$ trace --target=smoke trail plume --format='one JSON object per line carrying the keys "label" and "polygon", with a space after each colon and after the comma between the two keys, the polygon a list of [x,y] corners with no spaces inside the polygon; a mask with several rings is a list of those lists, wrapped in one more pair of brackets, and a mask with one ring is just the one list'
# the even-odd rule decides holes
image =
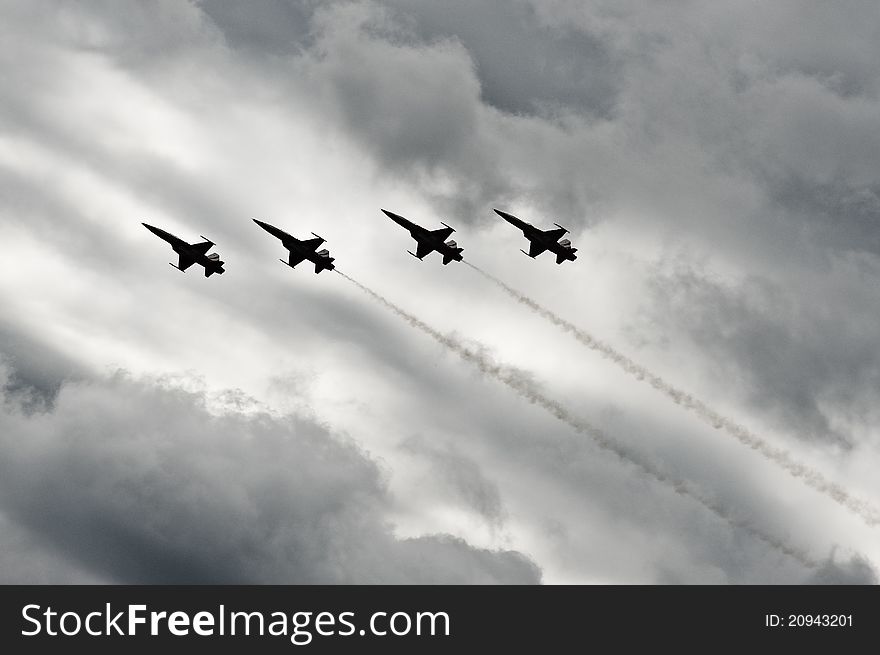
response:
{"label": "smoke trail plume", "polygon": [[723,429],[742,443],[776,464],[793,476],[856,514],[872,527],[880,525],[880,512],[869,503],[853,496],[838,484],[827,479],[818,471],[793,459],[788,451],[772,446],[743,426],[713,410],[700,400],[675,387],[592,335],[560,317],[490,274],[468,262],[463,262],[474,270],[498,286],[513,298],[573,336],[585,346],[599,353],[616,364],[627,373],[642,381],[646,381],[653,387],[677,404],[691,411],[702,420],[717,429]]}
{"label": "smoke trail plume", "polygon": [[376,292],[336,269],[336,272],[403,319],[411,326],[423,332],[467,362],[477,367],[482,373],[503,383],[523,398],[545,410],[579,433],[590,437],[603,449],[612,453],[654,479],[670,487],[678,494],[694,500],[733,527],[740,528],[771,547],[795,559],[803,565],[810,568],[818,566],[817,562],[801,551],[764,532],[747,521],[737,516],[714,500],[707,498],[686,481],[669,477],[652,465],[610,438],[605,433],[572,414],[565,406],[541,393],[521,371],[492,362],[485,354],[469,349],[453,337],[439,332],[391,302]]}

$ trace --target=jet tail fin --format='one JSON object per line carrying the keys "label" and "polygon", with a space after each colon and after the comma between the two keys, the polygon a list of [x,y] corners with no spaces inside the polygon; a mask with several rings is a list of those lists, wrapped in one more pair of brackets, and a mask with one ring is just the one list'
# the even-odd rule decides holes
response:
{"label": "jet tail fin", "polygon": [[332,262],[335,261],[335,258],[327,256],[329,257],[325,257],[320,261],[315,264],[315,273],[317,274],[324,270],[334,270],[335,266]]}
{"label": "jet tail fin", "polygon": [[577,257],[573,254],[577,251],[577,248],[570,248],[567,252],[563,253],[557,254],[556,263],[560,265],[563,261],[570,260],[574,261]]}
{"label": "jet tail fin", "polygon": [[223,267],[225,262],[219,259],[219,255],[215,258],[208,257],[211,259],[212,263],[210,266],[206,266],[204,273],[205,277],[209,277],[215,273],[220,274],[225,272]]}
{"label": "jet tail fin", "polygon": [[443,264],[446,265],[454,260],[459,262],[462,258],[460,253],[463,252],[463,248],[454,248],[455,254],[445,254],[443,257]]}

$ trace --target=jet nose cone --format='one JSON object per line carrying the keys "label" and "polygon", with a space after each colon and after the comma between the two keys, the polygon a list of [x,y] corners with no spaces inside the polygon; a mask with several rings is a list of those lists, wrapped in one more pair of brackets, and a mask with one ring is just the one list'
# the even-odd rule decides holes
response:
{"label": "jet nose cone", "polygon": [[393,221],[409,229],[408,221],[403,217],[390,211],[383,209],[380,210]]}

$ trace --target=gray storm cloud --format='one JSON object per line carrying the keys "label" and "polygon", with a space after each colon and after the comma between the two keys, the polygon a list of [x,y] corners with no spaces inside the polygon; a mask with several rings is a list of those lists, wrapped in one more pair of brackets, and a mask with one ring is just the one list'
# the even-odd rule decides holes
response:
{"label": "gray storm cloud", "polygon": [[565,406],[543,394],[528,377],[520,371],[494,363],[484,353],[469,349],[451,336],[442,334],[371,289],[337,269],[336,272],[403,319],[410,325],[426,334],[467,362],[475,366],[483,373],[503,383],[523,398],[545,410],[580,433],[589,437],[602,449],[612,453],[651,478],[670,488],[678,494],[698,503],[734,528],[742,529],[771,547],[795,559],[807,567],[814,567],[818,564],[805,553],[762,530],[713,499],[708,497],[686,481],[669,477],[655,466],[585,421],[573,415]]}
{"label": "gray storm cloud", "polygon": [[[440,438],[468,433],[473,449],[419,451],[446,492],[489,522],[507,509],[518,518],[513,543],[543,544],[537,559],[554,580],[587,579],[703,581],[776,579],[791,572],[762,566],[776,551],[740,542],[727,559],[704,533],[703,512],[688,513],[672,494],[657,493],[633,510],[614,462],[592,457],[592,441],[547,415],[531,427],[579,444],[575,461],[518,437],[516,453],[508,441],[521,399],[428,366],[386,329],[392,317],[300,275],[287,279],[296,293],[268,293],[268,245],[244,226],[252,213],[289,217],[331,239],[333,253],[376,281],[395,276],[395,294],[434,299],[437,307],[481,304],[494,347],[525,336],[500,323],[506,298],[432,274],[403,279],[399,261],[381,256],[385,235],[367,219],[391,195],[461,229],[461,245],[483,241],[480,262],[518,289],[551,276],[546,269],[520,267],[489,245],[490,207],[500,201],[539,222],[558,221],[574,229],[584,257],[560,271],[576,324],[583,324],[591,280],[603,280],[598,311],[662,360],[683,361],[701,380],[681,384],[729,401],[737,424],[766,425],[789,437],[793,466],[806,448],[838,449],[841,489],[870,489],[878,452],[880,267],[878,11],[877,2],[673,3],[609,0],[416,0],[124,2],[6,2],[0,22],[0,232],[15,246],[4,251],[0,302],[19,333],[0,335],[17,361],[6,395],[14,398],[15,427],[60,435],[56,460],[65,459],[67,436],[91,431],[86,416],[65,432],[49,424],[72,415],[69,399],[111,382],[59,382],[108,365],[149,371],[182,363],[253,390],[261,375],[324,370],[340,402],[368,402],[350,379],[384,378],[370,409],[383,416],[382,429],[354,435],[381,460],[427,415]],[[17,504],[35,488],[26,466],[45,471],[55,445],[25,461],[10,436],[10,459],[0,512],[0,571],[22,571],[17,580],[149,580],[147,557],[177,570],[194,550],[167,537],[172,520],[193,518],[145,483],[142,494],[162,501],[145,528],[94,502],[109,528],[87,539],[81,526],[100,519],[56,513],[54,498],[32,508],[49,516],[43,525]],[[725,502],[782,536],[795,507],[810,554],[851,538],[875,557],[873,536],[861,525],[770,469],[749,485],[751,469],[732,461]],[[165,253],[128,230],[125,223],[161,215],[188,236],[207,234],[236,265],[222,285],[200,286],[201,279],[144,275]],[[418,553],[450,570],[400,573],[411,580],[485,578],[535,579],[512,560],[447,537],[396,541],[386,529],[357,533],[393,553]],[[197,432],[174,455],[193,482],[216,496],[204,521],[183,529],[181,541],[214,538],[208,559],[251,527],[273,537],[257,507],[225,537],[211,522],[231,506],[209,471],[185,455]],[[259,581],[314,561],[333,580],[387,575],[374,558],[345,571],[303,547],[297,555],[268,553],[265,545],[246,575]],[[828,581],[874,580],[870,566],[857,557],[851,563],[821,562],[816,576]],[[140,472],[169,450],[166,440],[142,440]],[[697,466],[695,454],[681,448],[662,452],[669,466]],[[551,503],[564,541],[553,547],[542,522]],[[222,469],[244,496],[252,497],[256,477]],[[379,483],[370,524],[380,524],[390,501]],[[96,446],[68,460],[84,471],[105,452]],[[683,414],[657,431],[686,435],[692,422]],[[230,446],[249,471],[271,463]],[[579,507],[589,504],[598,520],[582,533]],[[646,408],[628,416],[647,434],[653,429]],[[460,405],[482,418],[478,426],[451,416]],[[193,568],[193,578],[218,579],[210,561]],[[636,536],[620,549],[613,543],[622,523]],[[110,405],[126,405],[124,385],[106,392]],[[779,483],[780,497],[764,505],[754,497]],[[460,312],[449,329],[473,325],[475,312]],[[748,535],[713,521],[730,543]],[[233,330],[242,347],[219,359]],[[93,403],[96,418],[96,440],[108,415]],[[290,503],[307,514],[305,491]],[[132,404],[147,401],[136,379]],[[561,355],[555,342],[546,344],[548,361]],[[661,275],[680,262],[688,275]],[[46,351],[63,346],[65,357],[52,361]],[[183,334],[177,324],[191,321],[202,326]],[[627,476],[642,491],[648,477]],[[520,493],[526,477],[539,492]],[[502,468],[516,460],[519,479]],[[283,487],[277,470],[265,484]]]}
{"label": "gray storm cloud", "polygon": [[435,444],[418,435],[405,439],[399,447],[406,452],[423,457],[430,461],[439,472],[447,487],[455,492],[471,508],[487,521],[492,528],[497,528],[502,526],[506,513],[498,486],[485,476],[478,463],[461,453],[452,445],[441,445]]}
{"label": "gray storm cloud", "polygon": [[[811,272],[802,284],[813,289],[812,299],[801,298],[786,285],[763,277],[749,276],[736,286],[706,272],[703,266],[691,264],[657,265],[648,286],[649,307],[634,331],[641,334],[676,333],[676,340],[703,353],[707,372],[723,370],[731,374],[730,396],[741,398],[778,429],[805,441],[820,444],[842,456],[856,457],[872,440],[873,426],[878,424],[877,391],[880,387],[880,363],[876,356],[876,314],[872,288],[852,285],[846,278],[852,270],[848,264],[836,265],[826,272]],[[867,274],[869,260],[860,258],[850,262]]]}
{"label": "gray storm cloud", "polygon": [[[334,435],[311,418],[271,416],[237,392],[215,397],[120,373],[108,379],[63,383],[51,407],[39,412],[22,410],[22,388],[8,388],[9,368],[3,365],[0,413],[0,524],[7,523],[2,574],[4,583],[93,579],[123,583],[538,583],[541,571],[518,552],[481,550],[449,534],[397,540],[384,516],[390,503],[381,470],[349,439]],[[42,563],[27,559],[33,550],[43,553]]]}

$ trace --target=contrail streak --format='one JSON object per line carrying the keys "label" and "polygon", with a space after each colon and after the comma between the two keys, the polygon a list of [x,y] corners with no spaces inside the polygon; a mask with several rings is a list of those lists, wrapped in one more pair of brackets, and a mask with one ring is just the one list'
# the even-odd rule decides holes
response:
{"label": "contrail streak", "polygon": [[787,451],[770,445],[766,441],[743,426],[713,410],[700,400],[675,387],[589,333],[567,321],[478,267],[468,262],[464,263],[498,286],[513,298],[574,337],[585,346],[599,353],[639,380],[645,381],[677,404],[695,413],[700,419],[716,428],[722,428],[741,443],[754,450],[815,490],[825,495],[856,514],[872,527],[880,525],[880,512],[868,502],[854,497],[838,484],[827,479],[818,471],[793,459]]}
{"label": "contrail streak", "polygon": [[670,487],[678,494],[694,500],[731,526],[742,529],[769,546],[795,559],[806,567],[813,568],[819,565],[802,551],[792,547],[757,528],[749,522],[736,516],[714,500],[706,498],[689,483],[668,476],[607,436],[604,432],[575,416],[560,403],[540,393],[529,379],[516,369],[494,363],[481,352],[470,350],[455,338],[441,333],[394,304],[376,292],[336,269],[336,272],[403,319],[411,326],[423,332],[467,362],[477,367],[482,373],[503,383],[523,398],[547,411],[579,433],[590,437],[603,449],[612,453],[654,479]]}

